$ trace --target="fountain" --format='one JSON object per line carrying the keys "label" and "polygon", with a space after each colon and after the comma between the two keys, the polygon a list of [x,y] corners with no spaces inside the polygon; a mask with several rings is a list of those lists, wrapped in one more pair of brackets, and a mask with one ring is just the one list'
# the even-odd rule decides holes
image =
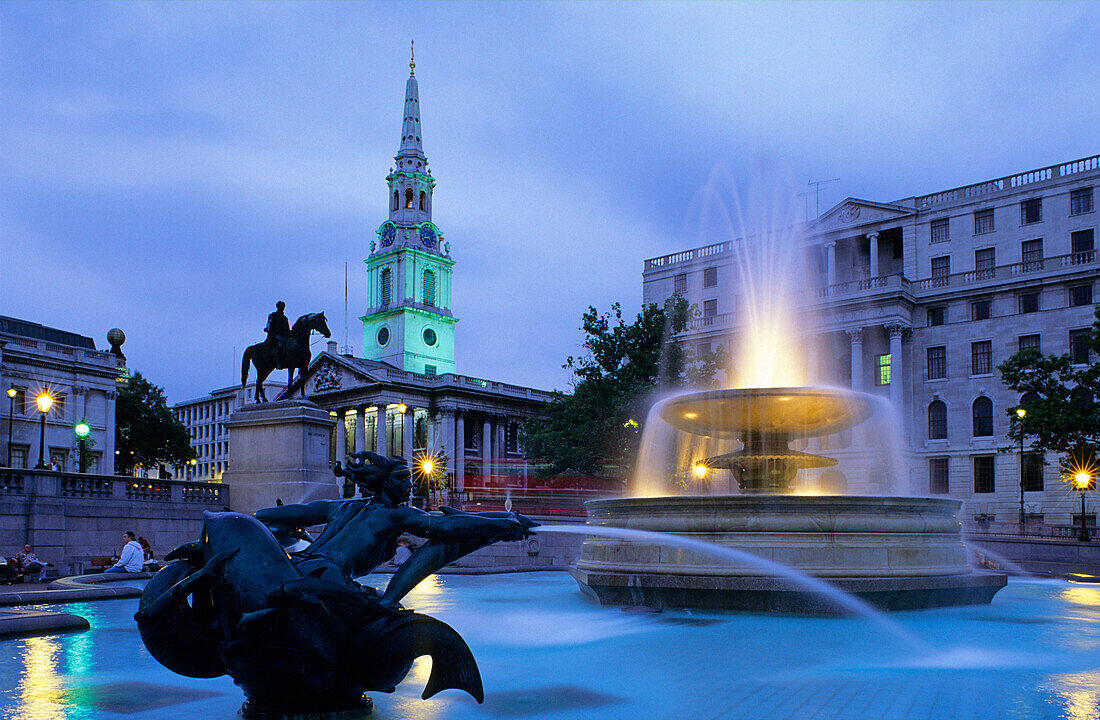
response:
{"label": "fountain", "polygon": [[[803,249],[794,223],[775,222],[784,215],[766,202],[757,222],[743,223],[739,234],[727,223],[739,279],[741,328],[728,375],[730,388],[676,393],[654,404],[644,431],[633,497],[587,502],[588,525],[670,533],[743,551],[825,581],[877,607],[894,610],[986,603],[1007,583],[1004,574],[975,571],[968,565],[957,516],[962,503],[953,499],[864,494],[814,494],[802,477],[816,472],[818,485],[829,485],[824,469],[838,465],[831,447],[884,468],[891,489],[901,481],[897,463],[890,463],[890,413],[885,399],[850,389],[811,385],[819,366],[797,361],[811,334],[800,330],[814,304],[801,295],[809,285],[798,267]],[[837,606],[761,565],[723,562],[682,547],[666,547],[648,540],[590,535],[572,574],[584,593],[604,604],[808,613],[837,612]],[[846,449],[852,435],[867,439],[873,431],[880,435],[857,452]],[[724,494],[715,494],[714,478],[725,472],[730,480]],[[678,478],[689,493],[664,496]]]}

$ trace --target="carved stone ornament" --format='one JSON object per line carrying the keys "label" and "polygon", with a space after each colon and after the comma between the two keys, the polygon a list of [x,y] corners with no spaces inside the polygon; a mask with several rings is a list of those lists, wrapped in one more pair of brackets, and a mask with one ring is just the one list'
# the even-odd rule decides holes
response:
{"label": "carved stone ornament", "polygon": [[860,206],[849,203],[845,205],[837,215],[837,221],[840,223],[847,223],[856,221],[860,217],[861,211]]}
{"label": "carved stone ornament", "polygon": [[320,392],[338,389],[340,388],[342,379],[342,372],[341,368],[331,363],[324,363],[319,368],[315,376],[314,383],[314,392]]}

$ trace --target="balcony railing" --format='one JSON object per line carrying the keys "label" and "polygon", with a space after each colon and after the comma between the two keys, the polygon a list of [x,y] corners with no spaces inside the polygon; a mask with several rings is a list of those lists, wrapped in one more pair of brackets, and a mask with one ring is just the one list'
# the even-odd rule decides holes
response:
{"label": "balcony railing", "polygon": [[916,198],[917,208],[926,208],[935,205],[988,194],[1069,175],[1100,169],[1100,154],[1082,159],[1038,169],[979,183],[952,189]]}
{"label": "balcony railing", "polygon": [[82,474],[48,471],[2,468],[0,472],[0,495],[10,496],[74,498],[93,502],[101,500],[125,500],[159,502],[184,502],[222,506],[229,506],[229,486],[225,484],[139,478],[120,476]]}
{"label": "balcony railing", "polygon": [[1096,264],[1096,250],[1038,259],[1030,259],[1023,262],[1000,266],[989,269],[975,270],[928,278],[915,281],[916,290],[928,290],[944,288],[955,288],[996,279],[1013,279],[1046,270],[1060,270]]}

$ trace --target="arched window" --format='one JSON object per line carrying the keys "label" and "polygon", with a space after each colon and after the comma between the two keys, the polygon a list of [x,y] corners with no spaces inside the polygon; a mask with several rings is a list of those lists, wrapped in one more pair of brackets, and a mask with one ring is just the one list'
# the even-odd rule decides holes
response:
{"label": "arched window", "polygon": [[436,280],[435,273],[429,269],[424,269],[422,277],[422,304],[429,306],[435,306],[436,302]]}
{"label": "arched window", "polygon": [[928,407],[928,437],[930,440],[947,439],[947,409],[945,403],[939,400],[934,400]]}
{"label": "arched window", "polygon": [[405,195],[405,209],[412,209],[414,200],[414,191],[410,188],[406,188]]}
{"label": "arched window", "polygon": [[426,193],[422,191],[419,196],[419,208],[422,212],[427,210],[426,203]]}
{"label": "arched window", "polygon": [[393,195],[392,202],[392,206],[391,210],[395,211],[399,209],[399,193],[396,189]]}
{"label": "arched window", "polygon": [[380,306],[385,307],[391,303],[392,297],[392,273],[389,267],[382,270],[381,277],[381,301]]}
{"label": "arched window", "polygon": [[973,428],[973,435],[976,437],[987,437],[994,435],[993,426],[993,406],[992,402],[988,397],[980,396],[974,401],[972,406]]}

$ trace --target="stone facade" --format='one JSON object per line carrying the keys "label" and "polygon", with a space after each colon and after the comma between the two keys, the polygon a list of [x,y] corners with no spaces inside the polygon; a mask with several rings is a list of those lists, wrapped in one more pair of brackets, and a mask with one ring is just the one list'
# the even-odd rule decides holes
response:
{"label": "stone facade", "polygon": [[86,472],[110,474],[114,473],[115,407],[118,380],[127,378],[125,360],[120,354],[96,350],[92,338],[27,321],[0,316],[0,386],[5,391],[14,388],[15,397],[4,397],[0,422],[0,437],[5,443],[0,465],[8,464],[9,436],[13,468],[30,468],[37,464],[40,455],[41,417],[35,398],[44,390],[56,398],[46,417],[44,459],[55,457],[62,471],[78,471],[79,448],[73,428],[83,419],[91,429],[86,449]]}
{"label": "stone facade", "polygon": [[[1080,333],[1092,324],[1100,262],[1095,249],[1100,156],[1091,157],[932,194],[885,203],[849,198],[799,229],[810,297],[802,311],[816,317],[802,347],[790,351],[803,355],[815,382],[845,385],[887,398],[898,413],[905,470],[900,490],[919,495],[946,495],[963,501],[962,518],[969,523],[1018,523],[1024,458],[1007,445],[1008,415],[1022,400],[1001,384],[996,366],[1022,347],[1035,344],[1045,354],[1081,354]],[[643,273],[643,303],[659,303],[679,292],[702,311],[679,341],[690,345],[735,343],[746,318],[739,301],[736,259],[741,238],[646,260]],[[1068,493],[1053,464],[1027,472],[1023,506],[1029,522],[1068,526],[1079,517],[1077,493]]]}

